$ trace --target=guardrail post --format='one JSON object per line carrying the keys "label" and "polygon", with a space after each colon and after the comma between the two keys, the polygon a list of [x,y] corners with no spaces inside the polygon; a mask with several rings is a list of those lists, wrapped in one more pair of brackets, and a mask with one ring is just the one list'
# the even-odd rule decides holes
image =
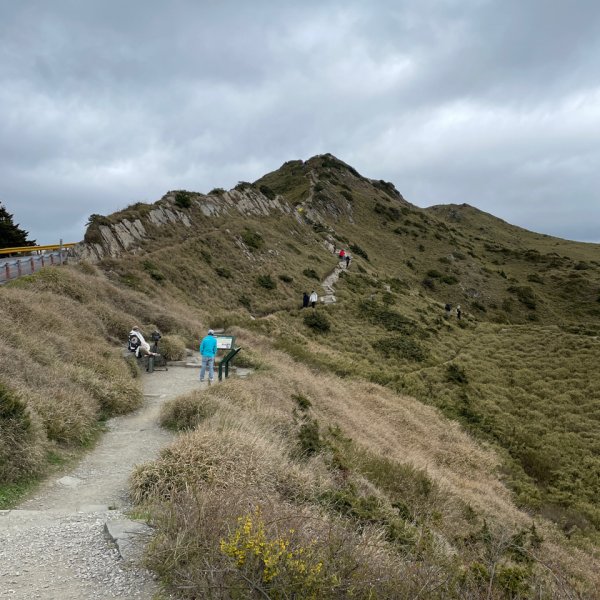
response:
{"label": "guardrail post", "polygon": [[63,263],[63,241],[64,240],[60,239],[59,244],[60,248],[59,249],[59,264],[62,265]]}
{"label": "guardrail post", "polygon": [[19,278],[22,275],[21,262],[20,258],[18,261],[17,259],[17,271]]}
{"label": "guardrail post", "polygon": [[35,265],[33,255],[30,259],[31,271],[32,275],[35,271]]}
{"label": "guardrail post", "polygon": [[8,263],[5,264],[6,278],[6,280],[7,282],[10,278],[10,268]]}
{"label": "guardrail post", "polygon": [[51,266],[52,265],[54,265],[54,256],[51,252],[50,257]]}
{"label": "guardrail post", "polygon": [[41,256],[41,266],[44,267],[45,265],[44,256],[43,252],[40,256]]}

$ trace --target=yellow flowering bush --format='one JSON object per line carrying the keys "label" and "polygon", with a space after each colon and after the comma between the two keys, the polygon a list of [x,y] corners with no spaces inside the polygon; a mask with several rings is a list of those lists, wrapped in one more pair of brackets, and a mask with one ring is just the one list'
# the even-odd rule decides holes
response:
{"label": "yellow flowering bush", "polygon": [[302,591],[302,598],[313,599],[322,598],[327,595],[326,590],[333,590],[339,582],[335,576],[325,576],[323,562],[319,560],[313,542],[307,547],[292,548],[291,537],[295,534],[293,529],[288,530],[287,536],[282,535],[269,539],[259,506],[251,513],[239,517],[237,527],[227,538],[220,541],[221,552],[235,561],[236,567],[249,579],[262,587],[268,588],[272,598],[281,598],[285,589],[285,597],[289,598],[294,591]]}

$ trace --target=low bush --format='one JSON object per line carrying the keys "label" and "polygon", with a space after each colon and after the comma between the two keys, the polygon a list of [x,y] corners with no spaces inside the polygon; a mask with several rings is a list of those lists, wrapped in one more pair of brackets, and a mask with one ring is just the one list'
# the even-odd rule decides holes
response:
{"label": "low bush", "polygon": [[262,236],[259,232],[253,231],[246,229],[241,234],[241,238],[244,243],[251,249],[256,250],[261,249],[264,245],[264,240]]}
{"label": "low bush", "polygon": [[371,344],[375,349],[383,354],[387,358],[397,358],[411,360],[417,362],[423,361],[426,356],[426,352],[419,343],[405,336],[387,336]]}
{"label": "low bush", "polygon": [[468,379],[464,369],[457,365],[453,363],[447,365],[446,372],[446,380],[451,383],[466,384],[468,383]]}
{"label": "low bush", "polygon": [[319,280],[319,276],[315,270],[311,268],[312,269],[304,269],[303,271],[303,275],[309,278]]}
{"label": "low bush", "polygon": [[164,404],[161,409],[160,418],[160,425],[166,428],[179,431],[195,429],[201,422],[215,414],[218,408],[218,403],[205,391],[196,390],[178,397]]}
{"label": "low bush", "polygon": [[509,292],[516,295],[517,299],[528,308],[535,311],[537,305],[536,300],[535,294],[532,288],[527,286],[512,286],[508,288]]}
{"label": "low bush", "polygon": [[177,191],[175,194],[175,203],[178,207],[183,208],[190,208],[192,201],[193,196],[190,192],[184,191]]}
{"label": "low bush", "polygon": [[42,467],[44,458],[44,451],[39,428],[35,426],[30,413],[25,402],[16,391],[8,387],[0,381],[0,483],[5,483],[17,481],[26,473],[30,476],[36,475]]}
{"label": "low bush", "polygon": [[321,333],[326,333],[330,330],[331,326],[330,322],[326,315],[320,311],[312,310],[306,313],[303,320],[305,325],[315,331]]}
{"label": "low bush", "polygon": [[278,277],[279,279],[285,283],[292,283],[293,281],[293,277],[289,275],[285,274],[280,274]]}
{"label": "low bush", "polygon": [[367,252],[358,245],[356,244],[350,244],[349,247],[352,252],[357,255],[360,256],[369,262],[369,258]]}
{"label": "low bush", "polygon": [[257,284],[261,287],[265,289],[271,290],[276,288],[276,283],[269,274],[262,274],[257,277]]}
{"label": "low bush", "polygon": [[159,343],[159,353],[167,360],[179,361],[184,359],[186,355],[186,348],[184,340],[179,335],[164,335]]}

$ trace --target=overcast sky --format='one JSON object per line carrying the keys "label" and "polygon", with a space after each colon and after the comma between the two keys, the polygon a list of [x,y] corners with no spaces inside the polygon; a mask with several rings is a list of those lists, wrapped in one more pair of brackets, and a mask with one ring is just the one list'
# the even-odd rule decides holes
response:
{"label": "overcast sky", "polygon": [[576,240],[600,242],[600,3],[596,0],[370,0],[231,1],[227,0],[0,0],[0,200],[38,243],[82,240],[86,219],[93,213],[108,214],[137,201],[154,202],[171,188],[205,192],[215,187],[232,188],[239,180],[254,180],[290,160],[331,152],[368,177],[392,181],[407,200],[420,206],[465,202],[528,229]]}

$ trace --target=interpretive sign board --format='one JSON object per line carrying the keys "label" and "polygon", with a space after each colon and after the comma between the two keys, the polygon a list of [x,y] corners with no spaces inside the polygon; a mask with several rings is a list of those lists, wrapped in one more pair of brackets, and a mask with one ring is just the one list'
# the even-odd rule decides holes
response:
{"label": "interpretive sign board", "polygon": [[216,335],[217,345],[217,350],[229,350],[233,347],[235,340],[235,336]]}

